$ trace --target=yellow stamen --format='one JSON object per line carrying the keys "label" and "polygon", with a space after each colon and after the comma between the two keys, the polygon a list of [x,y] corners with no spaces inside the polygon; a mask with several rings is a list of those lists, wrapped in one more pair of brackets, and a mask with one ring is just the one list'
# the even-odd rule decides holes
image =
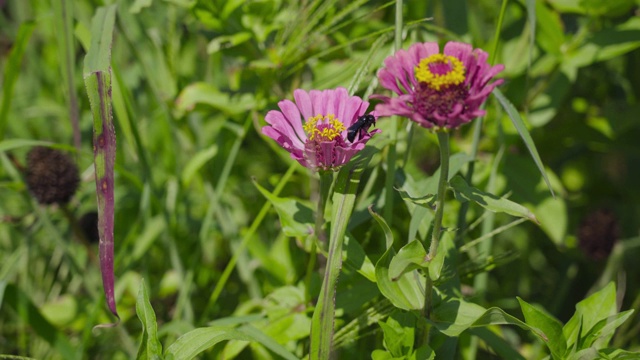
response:
{"label": "yellow stamen", "polygon": [[315,140],[316,138],[320,141],[332,141],[343,132],[346,128],[342,122],[336,118],[334,114],[329,114],[325,116],[321,115],[317,115],[311,118],[307,119],[303,127],[304,131],[308,134],[310,140]]}
{"label": "yellow stamen", "polygon": [[[462,62],[460,60],[453,56],[441,54],[435,54],[421,60],[419,64],[415,68],[415,75],[418,81],[426,84],[437,91],[439,91],[444,87],[451,85],[458,85],[464,82],[466,69]],[[430,66],[432,64],[437,64],[437,63],[449,65],[450,69],[447,73],[439,74],[435,74],[431,71]]]}

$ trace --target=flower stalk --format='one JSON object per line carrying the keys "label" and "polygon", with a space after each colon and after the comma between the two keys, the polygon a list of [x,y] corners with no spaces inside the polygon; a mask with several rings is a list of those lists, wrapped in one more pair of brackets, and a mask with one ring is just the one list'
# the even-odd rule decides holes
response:
{"label": "flower stalk", "polygon": [[318,241],[322,244],[326,242],[326,234],[322,227],[325,222],[324,217],[326,206],[327,200],[329,193],[333,180],[333,171],[320,171],[319,174],[320,177],[319,182],[319,192],[317,210],[316,215],[315,230],[316,236]]}
{"label": "flower stalk", "polygon": [[[438,183],[438,187],[436,201],[436,211],[433,222],[433,226],[431,242],[429,247],[428,258],[430,260],[436,257],[439,243],[441,238],[442,230],[442,223],[444,212],[445,197],[446,193],[449,170],[449,159],[450,155],[449,142],[449,133],[446,131],[438,131],[437,133],[440,149],[440,175]],[[433,294],[433,281],[427,273],[426,281],[424,306],[422,312],[423,319],[429,319],[431,315]],[[420,332],[422,335],[418,340],[419,346],[429,343],[429,326],[427,322],[423,322],[423,327]]]}

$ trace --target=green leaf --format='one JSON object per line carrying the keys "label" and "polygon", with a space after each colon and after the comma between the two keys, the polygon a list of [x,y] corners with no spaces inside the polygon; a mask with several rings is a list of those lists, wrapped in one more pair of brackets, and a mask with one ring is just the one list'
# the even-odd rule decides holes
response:
{"label": "green leaf", "polygon": [[579,67],[587,66],[597,62],[604,61],[620,57],[640,47],[640,18],[632,17],[624,23],[614,28],[608,28],[596,33],[577,49],[568,53],[565,60],[564,66]]}
{"label": "green leaf", "polygon": [[239,331],[244,334],[252,338],[252,340],[261,344],[265,347],[281,357],[282,358],[288,360],[296,360],[299,358],[288,351],[285,347],[280,344],[273,338],[267,335],[255,327],[248,325],[242,327]]}
{"label": "green leaf", "polygon": [[413,353],[413,348],[416,325],[416,318],[412,313],[396,311],[384,322],[380,322],[379,325],[382,329],[384,338],[383,341],[385,348],[395,357],[406,357]]}
{"label": "green leaf", "polygon": [[[546,189],[546,185],[535,165],[524,156],[509,156],[505,160],[502,172],[506,179],[505,189],[514,189],[514,192],[509,199],[525,206],[533,212],[540,223],[541,228],[553,242],[559,246],[564,246],[565,244],[568,225],[568,212],[566,202],[563,197],[557,197],[554,199]],[[564,193],[562,183],[551,169],[547,169],[550,183],[555,192],[560,194]]]}
{"label": "green leaf", "polygon": [[218,148],[217,143],[208,148],[200,151],[190,158],[185,167],[182,173],[182,181],[187,188],[197,171],[201,168],[218,153]]}
{"label": "green leaf", "polygon": [[486,309],[479,305],[457,298],[450,298],[434,307],[431,320],[438,330],[448,336],[458,336],[464,331],[470,328],[494,325],[514,325],[533,332],[533,333],[544,341],[549,341],[543,332],[536,328],[527,324],[496,307]]}
{"label": "green leaf", "polygon": [[599,354],[606,359],[625,360],[637,360],[640,356],[640,352],[634,352],[621,349],[607,348],[599,350]]}
{"label": "green leaf", "polygon": [[451,263],[455,263],[455,257],[454,253],[458,253],[456,247],[454,243],[452,233],[448,232],[444,232],[441,237],[440,243],[438,245],[436,256],[432,259],[429,265],[429,275],[432,281],[437,281],[440,279],[445,262]]}
{"label": "green leaf", "polygon": [[408,358],[408,360],[435,360],[436,356],[436,353],[426,344],[425,344],[413,352]]}
{"label": "green leaf", "polygon": [[19,74],[24,73],[20,70],[21,66],[21,61],[27,44],[35,27],[35,23],[28,21],[21,24],[10,54],[5,65],[2,88],[2,97],[0,105],[0,141],[4,138],[10,109],[13,95],[13,91]]}
{"label": "green leaf", "polygon": [[112,5],[98,8],[92,20],[91,33],[92,37],[90,47],[84,61],[84,77],[96,72],[106,72],[110,71],[111,50],[113,30],[114,28],[117,5]]}
{"label": "green leaf", "polygon": [[390,229],[382,217],[373,211],[370,206],[369,211],[384,231],[387,245],[387,250],[378,261],[375,268],[376,272],[377,285],[383,295],[387,298],[397,307],[404,310],[417,310],[422,309],[424,302],[424,285],[421,277],[419,281],[416,272],[407,273],[403,275],[395,281],[392,280],[389,273],[390,264],[395,254],[393,246],[393,237]]}
{"label": "green leaf", "polygon": [[177,360],[188,360],[192,359],[202,352],[222,341],[231,340],[252,341],[251,337],[234,329],[225,327],[211,326],[213,327],[199,328],[195,329],[181,336],[172,344],[168,347],[165,353],[165,357]]}
{"label": "green leaf", "polygon": [[494,329],[483,327],[485,328],[474,328],[469,330],[469,333],[478,337],[492,349],[500,359],[521,360],[527,360],[513,346],[506,337],[499,333],[492,331]]}
{"label": "green leaf", "polygon": [[136,312],[142,324],[142,338],[140,346],[138,350],[137,359],[162,359],[162,346],[159,340],[158,341],[156,315],[149,301],[149,295],[143,279],[141,282],[136,302]]}
{"label": "green leaf", "polygon": [[210,106],[217,110],[221,111],[230,116],[244,114],[253,109],[262,107],[251,94],[243,94],[231,96],[227,93],[220,92],[217,88],[208,83],[194,83],[184,88],[180,93],[176,101],[176,109],[178,117],[185,113],[193,110],[197,104],[201,104]]}
{"label": "green leaf", "polygon": [[494,88],[493,93],[507,113],[514,126],[520,135],[531,155],[535,163],[543,177],[551,193],[555,198],[554,192],[548,178],[534,142],[530,135],[524,122],[516,108],[513,105],[502,93],[498,88]]}
{"label": "green leaf", "polygon": [[252,32],[244,31],[246,32],[241,32],[230,35],[224,35],[216,37],[208,43],[207,48],[207,53],[212,54],[224,49],[230,48],[241,44],[250,40],[253,36]]}
{"label": "green leaf", "polygon": [[429,263],[426,251],[421,241],[414,240],[401,248],[397,254],[393,257],[389,266],[389,275],[392,281],[396,281],[401,276],[406,273],[414,270],[428,267]]}
{"label": "green leaf", "polygon": [[568,347],[572,347],[576,343],[579,349],[584,348],[581,344],[587,334],[591,332],[592,328],[602,320],[606,319],[617,313],[616,300],[615,284],[611,281],[607,286],[576,304],[576,311],[572,317],[565,325],[563,329],[563,333],[566,339]]}
{"label": "green leaf", "polygon": [[295,237],[305,237],[313,234],[315,222],[313,211],[308,203],[290,198],[281,198],[273,195],[254,181],[256,188],[271,202],[279,216],[283,231],[286,236]]}
{"label": "green leaf", "polygon": [[517,296],[526,323],[543,331],[549,340],[546,344],[549,348],[554,359],[562,359],[567,349],[566,340],[562,332],[562,324],[548,313],[529,304]]}
{"label": "green leaf", "polygon": [[343,248],[343,261],[354,269],[359,273],[372,282],[376,282],[375,271],[375,267],[357,240],[348,234],[345,240]]}
{"label": "green leaf", "polygon": [[488,210],[494,212],[501,212],[520,217],[526,218],[537,223],[539,223],[536,217],[528,209],[523,206],[504,198],[500,198],[494,195],[486,193],[468,185],[464,179],[460,176],[456,176],[449,182],[452,188],[461,196],[466,199],[474,202]]}
{"label": "green leaf", "polygon": [[559,14],[548,8],[544,2],[536,1],[536,7],[535,7],[538,26],[537,41],[540,46],[547,52],[558,56],[562,56],[562,47],[565,41],[564,36],[564,31]]}
{"label": "green leaf", "polygon": [[408,192],[402,189],[395,189],[400,195],[403,200],[409,201],[416,205],[429,209],[433,209],[436,198],[436,194],[430,194],[418,197],[414,197],[410,196]]}
{"label": "green leaf", "polygon": [[597,348],[601,348],[607,345],[614,334],[617,328],[630,318],[634,311],[635,310],[631,309],[621,313],[613,315],[596,323],[590,331],[585,335],[584,340],[583,347],[589,347],[594,346]]}

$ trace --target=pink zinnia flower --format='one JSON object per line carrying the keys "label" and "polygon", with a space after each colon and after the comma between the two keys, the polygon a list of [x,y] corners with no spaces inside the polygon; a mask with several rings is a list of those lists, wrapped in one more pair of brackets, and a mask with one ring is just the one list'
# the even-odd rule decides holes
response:
{"label": "pink zinnia flower", "polygon": [[397,115],[407,117],[426,128],[455,128],[485,114],[480,107],[494,88],[502,83],[502,79],[489,83],[504,67],[503,65],[490,66],[487,62],[488,54],[480,49],[474,49],[469,44],[454,42],[447,42],[441,55],[438,44],[434,42],[412,44],[408,51],[400,50],[393,55],[385,59],[385,68],[381,69],[378,75],[381,85],[399,95],[397,98],[379,95],[371,96],[384,102],[376,106],[377,116],[386,116]]}
{"label": "pink zinnia flower", "polygon": [[362,130],[352,143],[347,138],[347,131],[367,110],[369,103],[356,96],[349,96],[345,88],[338,88],[334,90],[313,90],[309,92],[299,89],[294,91],[295,103],[289,100],[283,100],[278,103],[280,111],[272,110],[267,113],[265,120],[269,125],[262,128],[263,134],[275,140],[281,146],[290,153],[292,158],[304,166],[316,171],[335,170],[349,161],[356,153],[364,148],[367,141],[380,130],[376,129],[370,132]]}

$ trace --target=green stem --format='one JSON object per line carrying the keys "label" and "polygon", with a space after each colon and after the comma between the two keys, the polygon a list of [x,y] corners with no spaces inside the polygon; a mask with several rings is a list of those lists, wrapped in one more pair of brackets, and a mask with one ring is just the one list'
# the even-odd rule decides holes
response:
{"label": "green stem", "polygon": [[440,176],[438,184],[438,188],[436,204],[436,211],[433,226],[432,238],[429,250],[429,255],[430,259],[435,258],[442,231],[442,222],[444,211],[444,203],[449,170],[449,134],[443,131],[437,132],[440,148]]}
{"label": "green stem", "polygon": [[332,199],[331,226],[326,266],[319,297],[312,315],[309,360],[327,360],[331,358],[335,319],[335,309],[336,287],[342,266],[342,250],[348,223],[354,208],[356,193],[362,172],[370,160],[373,152],[366,149],[347,165],[341,169],[336,178]]}
{"label": "green stem", "polygon": [[322,171],[319,173],[320,177],[320,186],[318,200],[318,204],[316,214],[316,219],[315,228],[316,234],[318,241],[322,244],[326,242],[326,234],[322,228],[325,222],[324,217],[327,200],[329,193],[333,180],[333,171]]}
{"label": "green stem", "polygon": [[310,303],[312,299],[311,288],[311,282],[313,273],[317,263],[318,245],[322,249],[326,249],[325,245],[327,240],[326,233],[323,228],[325,221],[324,213],[325,214],[326,205],[333,179],[333,172],[329,171],[321,171],[320,174],[318,204],[316,212],[315,232],[316,238],[312,240],[309,256],[309,260],[306,271],[305,279],[306,297],[307,303]]}
{"label": "green stem", "polygon": [[[428,255],[428,259],[435,259],[442,232],[442,224],[449,169],[449,156],[450,152],[449,145],[449,136],[448,132],[442,131],[437,132],[440,149],[440,175],[438,183],[438,189],[436,203],[436,211],[433,222],[433,226],[431,242]],[[425,298],[424,307],[422,311],[422,315],[424,319],[430,319],[432,308],[433,282],[427,273],[427,279],[425,290]],[[421,341],[420,345],[428,344],[429,340],[429,324],[423,323],[422,336],[419,340]]]}

